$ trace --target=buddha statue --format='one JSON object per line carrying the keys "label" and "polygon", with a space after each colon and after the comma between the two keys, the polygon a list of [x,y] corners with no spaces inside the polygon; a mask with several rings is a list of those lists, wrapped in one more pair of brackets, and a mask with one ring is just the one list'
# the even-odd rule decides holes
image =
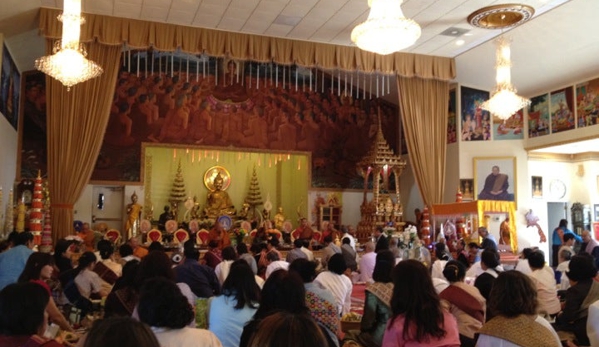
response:
{"label": "buddha statue", "polygon": [[134,192],[131,197],[131,203],[127,205],[126,209],[127,215],[127,219],[123,230],[127,233],[127,237],[136,236],[138,232],[139,228],[139,224],[141,215],[142,207],[138,202],[138,198],[136,192]]}
{"label": "buddha statue", "polygon": [[283,224],[285,220],[285,216],[283,212],[283,207],[278,207],[278,211],[276,215],[274,216],[275,228],[281,231],[283,230]]}
{"label": "buddha statue", "polygon": [[204,211],[205,216],[212,218],[216,218],[222,215],[234,215],[236,212],[232,202],[227,192],[222,190],[224,181],[219,172],[214,179],[213,184],[214,190],[209,193],[208,192],[206,204]]}

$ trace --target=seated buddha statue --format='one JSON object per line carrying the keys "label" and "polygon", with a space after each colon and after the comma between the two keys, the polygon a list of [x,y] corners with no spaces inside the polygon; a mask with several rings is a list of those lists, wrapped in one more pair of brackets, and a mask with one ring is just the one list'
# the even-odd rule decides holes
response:
{"label": "seated buddha statue", "polygon": [[207,194],[207,199],[204,211],[205,216],[212,218],[216,218],[222,215],[234,215],[236,212],[232,202],[227,192],[222,190],[224,181],[219,172],[214,179],[213,184],[214,190]]}

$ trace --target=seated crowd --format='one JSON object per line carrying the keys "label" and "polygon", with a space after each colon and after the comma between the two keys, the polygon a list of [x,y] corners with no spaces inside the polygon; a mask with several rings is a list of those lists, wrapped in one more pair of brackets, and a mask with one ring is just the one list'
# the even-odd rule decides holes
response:
{"label": "seated crowd", "polygon": [[[419,260],[399,258],[393,243],[379,228],[363,250],[356,250],[356,241],[348,231],[335,241],[330,234],[324,237],[321,258],[315,258],[308,240],[297,239],[284,256],[277,248],[279,242],[274,236],[248,245],[240,244],[235,247],[212,240],[202,256],[192,239],[182,245],[182,254],[169,252],[157,241],[144,248],[136,238],[118,247],[105,239],[73,257],[74,241],[58,240],[53,255],[33,252],[33,238],[29,231],[11,235],[11,246],[0,254],[0,346],[72,346],[64,334],[79,337],[77,346],[222,346],[229,347],[298,346],[358,347],[431,346],[595,346],[599,339],[599,329],[592,323],[599,319],[599,285],[595,261],[586,244],[578,254],[566,248],[570,241],[566,237],[558,258],[563,262],[555,270],[548,266],[543,251],[525,248],[515,270],[507,270],[502,266],[496,244],[487,232],[481,245],[457,240],[457,252],[450,252],[443,239],[435,245],[435,260],[430,269]],[[364,290],[363,312],[359,327],[348,329],[343,326],[344,317],[352,315],[352,295]],[[84,325],[87,332],[80,336],[73,330]]]}

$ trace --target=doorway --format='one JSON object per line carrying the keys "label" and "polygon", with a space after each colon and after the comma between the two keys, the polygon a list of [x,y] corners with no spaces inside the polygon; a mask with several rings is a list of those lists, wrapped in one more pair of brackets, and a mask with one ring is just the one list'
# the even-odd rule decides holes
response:
{"label": "doorway", "polygon": [[123,229],[124,201],[124,187],[120,186],[93,186],[92,211],[92,220],[94,224],[104,223],[108,229],[113,228],[119,230]]}
{"label": "doorway", "polygon": [[[548,260],[553,259],[553,240],[552,238],[553,234],[553,230],[558,226],[561,219],[567,219],[568,204],[564,202],[547,202],[547,221],[548,223],[547,238],[549,242],[549,253]],[[553,262],[547,261],[553,266],[557,266],[557,264],[553,264]]]}

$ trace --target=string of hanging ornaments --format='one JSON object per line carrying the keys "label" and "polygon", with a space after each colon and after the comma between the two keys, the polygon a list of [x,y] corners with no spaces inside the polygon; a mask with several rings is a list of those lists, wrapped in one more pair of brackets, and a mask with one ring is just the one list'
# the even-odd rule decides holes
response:
{"label": "string of hanging ornaments", "polygon": [[496,55],[496,86],[491,94],[491,98],[481,104],[481,108],[488,111],[493,115],[505,121],[524,107],[530,104],[530,100],[517,95],[517,90],[511,83],[511,59],[510,40],[503,36],[503,30],[517,26],[529,20],[534,14],[534,9],[528,5],[514,4],[505,4],[485,7],[474,12],[468,16],[468,21],[471,25],[482,28],[494,30],[502,30],[501,35],[496,41],[497,46]]}
{"label": "string of hanging ornaments", "polygon": [[[285,65],[272,62],[267,63],[227,59],[212,57],[205,54],[197,55],[183,52],[179,50],[173,51],[159,51],[152,48],[145,50],[139,50],[123,45],[122,69],[139,77],[143,77],[168,75],[172,78],[176,76],[188,83],[198,83],[212,77],[214,86],[224,85],[229,86],[237,84],[250,89],[281,88],[289,90],[307,92],[334,93],[341,96],[367,100],[383,97],[391,93],[391,74],[376,72],[369,73],[358,71],[335,70],[304,67],[296,65]],[[234,71],[227,73],[228,65],[233,61]]]}

